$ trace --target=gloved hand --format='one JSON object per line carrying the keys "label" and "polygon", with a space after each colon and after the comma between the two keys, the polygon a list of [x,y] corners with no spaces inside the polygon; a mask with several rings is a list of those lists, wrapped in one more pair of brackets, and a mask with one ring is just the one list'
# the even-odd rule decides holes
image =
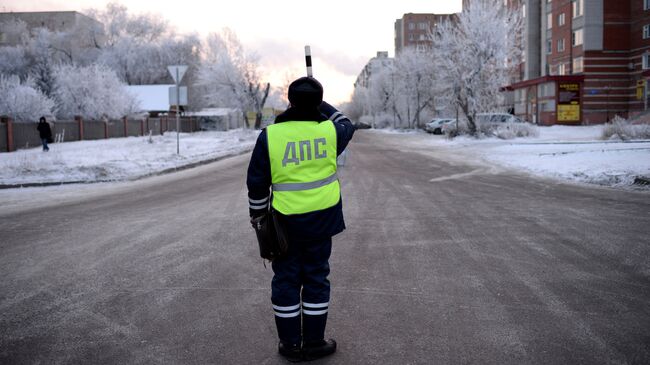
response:
{"label": "gloved hand", "polygon": [[260,222],[262,217],[265,215],[266,211],[262,210],[264,211],[256,211],[253,213],[251,213],[250,221],[251,225],[254,229],[257,228]]}

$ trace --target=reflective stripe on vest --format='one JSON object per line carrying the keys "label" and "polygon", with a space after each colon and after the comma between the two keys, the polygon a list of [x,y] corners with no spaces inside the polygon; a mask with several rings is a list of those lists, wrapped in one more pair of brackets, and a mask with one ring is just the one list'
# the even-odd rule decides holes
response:
{"label": "reflective stripe on vest", "polygon": [[291,121],[270,125],[267,129],[267,135],[273,191],[272,207],[284,215],[307,213],[325,209],[338,204],[340,197],[340,188],[336,172],[336,129],[331,121],[318,122],[304,121]]}

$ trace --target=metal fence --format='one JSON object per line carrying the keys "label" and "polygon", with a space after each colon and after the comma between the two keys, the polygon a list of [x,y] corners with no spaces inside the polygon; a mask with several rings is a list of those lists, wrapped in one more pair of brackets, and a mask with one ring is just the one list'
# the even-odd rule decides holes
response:
{"label": "metal fence", "polygon": [[[157,135],[176,130],[176,121],[174,117],[162,117],[158,118],[130,119],[111,120],[107,121],[85,121],[80,118],[50,122],[53,138],[58,142],[66,142],[84,140],[92,140],[128,137],[132,136]],[[39,133],[36,128],[38,123],[32,122],[15,121],[3,116],[0,120],[0,152],[10,152],[18,149],[34,147],[41,144]],[[180,117],[180,131],[187,133],[198,132],[201,128],[198,118],[192,117]]]}

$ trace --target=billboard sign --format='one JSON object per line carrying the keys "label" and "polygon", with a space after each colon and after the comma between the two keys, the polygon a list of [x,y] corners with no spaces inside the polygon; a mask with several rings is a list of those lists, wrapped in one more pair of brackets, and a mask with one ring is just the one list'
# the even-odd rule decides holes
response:
{"label": "billboard sign", "polygon": [[558,87],[557,122],[580,122],[580,83],[572,82],[559,82]]}

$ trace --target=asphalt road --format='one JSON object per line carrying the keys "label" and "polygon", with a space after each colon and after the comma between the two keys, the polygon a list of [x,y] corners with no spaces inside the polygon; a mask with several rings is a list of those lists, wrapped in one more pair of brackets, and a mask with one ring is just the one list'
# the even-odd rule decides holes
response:
{"label": "asphalt road", "polygon": [[[560,183],[511,172],[449,162],[442,152],[419,148],[396,148],[407,137],[363,132],[357,134],[341,176],[347,231],[335,237],[331,266],[332,297],[327,334],[339,341],[339,352],[319,364],[645,364],[650,363],[650,194]],[[248,156],[240,156],[186,171],[129,183],[1,191],[0,225],[0,364],[280,364],[270,299],[271,270],[263,266],[248,219],[245,177]]]}

